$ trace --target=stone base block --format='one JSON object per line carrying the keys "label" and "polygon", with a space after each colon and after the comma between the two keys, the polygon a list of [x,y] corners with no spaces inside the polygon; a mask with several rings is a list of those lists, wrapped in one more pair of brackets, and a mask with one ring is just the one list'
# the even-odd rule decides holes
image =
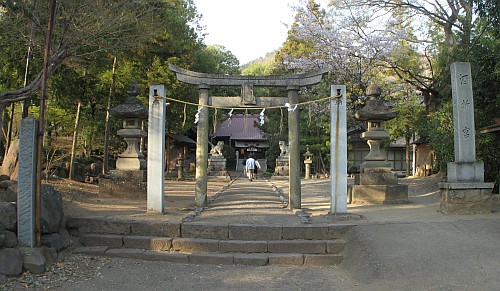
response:
{"label": "stone base block", "polygon": [[106,197],[114,197],[134,199],[147,199],[147,182],[139,182],[117,181],[113,181],[109,179],[99,179],[99,196]]}
{"label": "stone base block", "polygon": [[451,183],[464,182],[480,182],[478,183],[484,182],[484,166],[483,162],[451,162],[447,164],[447,182]]}
{"label": "stone base block", "polygon": [[352,185],[352,204],[391,204],[408,203],[408,185]]}
{"label": "stone base block", "polygon": [[110,180],[115,181],[140,182],[146,182],[147,180],[147,171],[145,170],[110,170],[109,173],[110,176]]}
{"label": "stone base block", "polygon": [[364,174],[359,174],[355,175],[355,184],[358,185],[397,185],[398,183],[398,179],[397,174],[393,173],[362,173]]}
{"label": "stone base block", "polygon": [[183,223],[181,230],[182,231],[181,236],[185,238],[202,238],[224,240],[228,240],[228,231],[229,225],[226,223],[214,223],[207,225],[202,223],[190,222],[188,223]]}
{"label": "stone base block", "polygon": [[493,183],[439,183],[439,187],[441,188],[441,192],[440,211],[447,214],[486,214],[491,213],[492,205],[492,195],[491,191],[493,187]]}
{"label": "stone base block", "polygon": [[282,236],[282,225],[263,225],[241,224],[230,224],[229,227],[229,239],[232,240],[281,240]]}
{"label": "stone base block", "polygon": [[116,162],[116,168],[122,170],[146,169],[147,165],[147,164],[146,160],[142,159],[143,158],[131,157],[119,156]]}
{"label": "stone base block", "polygon": [[258,254],[252,253],[254,254],[235,254],[234,257],[234,264],[244,265],[263,266],[267,265],[269,258],[267,254]]}
{"label": "stone base block", "polygon": [[276,165],[275,167],[274,176],[289,176],[289,160],[287,156],[279,156],[276,160]]}
{"label": "stone base block", "polygon": [[391,164],[386,161],[364,161],[360,166],[360,172],[363,173],[390,173],[391,171]]}
{"label": "stone base block", "polygon": [[226,171],[226,159],[219,159],[209,158],[208,161],[208,171]]}

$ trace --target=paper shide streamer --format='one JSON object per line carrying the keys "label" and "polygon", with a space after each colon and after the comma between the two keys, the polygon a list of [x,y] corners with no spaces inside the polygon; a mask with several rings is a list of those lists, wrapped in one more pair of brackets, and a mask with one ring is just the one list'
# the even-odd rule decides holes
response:
{"label": "paper shide streamer", "polygon": [[199,107],[197,113],[196,112],[195,117],[194,124],[197,124],[199,121],[200,115],[202,108],[203,107]]}
{"label": "paper shide streamer", "polygon": [[297,107],[297,104],[295,104],[295,105],[292,109],[292,105],[291,107],[290,103],[286,102],[288,103],[285,103],[285,107],[287,107],[288,111],[295,111]]}
{"label": "paper shide streamer", "polygon": [[260,120],[260,124],[261,126],[264,125],[265,121],[265,115],[264,117],[265,108],[260,112],[259,116]]}

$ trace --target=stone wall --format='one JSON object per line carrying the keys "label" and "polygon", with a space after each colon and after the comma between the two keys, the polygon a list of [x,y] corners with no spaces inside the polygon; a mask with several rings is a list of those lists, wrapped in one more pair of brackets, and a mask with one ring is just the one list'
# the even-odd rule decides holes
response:
{"label": "stone wall", "polygon": [[64,217],[61,192],[56,191],[49,185],[42,185],[42,215],[41,228],[42,232],[41,239],[42,248],[33,248],[22,246],[17,237],[18,230],[17,209],[17,181],[7,180],[0,182],[0,282],[5,281],[7,276],[16,276],[27,270],[33,273],[40,273],[45,271],[46,266],[52,262],[55,254],[70,245],[70,237],[64,226]]}

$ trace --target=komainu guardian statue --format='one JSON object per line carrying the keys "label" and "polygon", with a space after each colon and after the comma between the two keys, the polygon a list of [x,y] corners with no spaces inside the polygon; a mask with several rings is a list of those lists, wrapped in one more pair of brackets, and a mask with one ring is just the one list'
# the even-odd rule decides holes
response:
{"label": "komainu guardian statue", "polygon": [[284,141],[279,141],[279,147],[281,152],[280,153],[281,156],[287,156],[289,154],[288,147]]}
{"label": "komainu guardian statue", "polygon": [[211,155],[223,156],[222,152],[224,145],[224,141],[218,141],[217,145],[213,146],[210,152]]}

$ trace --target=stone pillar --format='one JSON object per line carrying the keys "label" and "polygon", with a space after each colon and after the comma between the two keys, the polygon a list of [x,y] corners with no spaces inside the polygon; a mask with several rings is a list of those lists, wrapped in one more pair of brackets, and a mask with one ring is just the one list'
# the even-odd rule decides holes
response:
{"label": "stone pillar", "polygon": [[483,162],[476,161],[475,140],[474,108],[473,103],[472,80],[470,63],[464,62],[455,62],[451,66],[452,99],[453,105],[454,127],[454,144],[455,162],[448,163],[447,168],[447,182],[438,184],[441,189],[441,211],[445,213],[462,214],[491,213],[491,190],[493,187],[493,183],[484,183],[484,167]]}
{"label": "stone pillar", "polygon": [[199,85],[199,108],[201,108],[197,125],[197,134],[196,157],[196,171],[195,202],[197,207],[202,207],[206,205],[207,201],[207,178],[208,156],[208,151],[209,115],[209,111],[207,106],[209,101],[209,85]]}
{"label": "stone pillar", "polygon": [[331,194],[330,213],[332,214],[347,213],[347,135],[346,112],[346,85],[332,85],[331,88],[331,111],[331,129],[330,144],[331,162],[330,166],[331,172]]}
{"label": "stone pillar", "polygon": [[164,85],[154,85],[150,87],[149,98],[148,142],[147,176],[147,210],[155,212],[164,213],[164,181],[165,159],[165,109],[166,105]]}
{"label": "stone pillar", "polygon": [[[290,110],[288,113],[289,148],[289,209],[301,209],[301,188],[300,165],[300,155],[299,124],[299,109],[298,107],[294,110]],[[299,86],[290,86],[287,87],[289,102],[292,108],[298,103],[298,96]]]}
{"label": "stone pillar", "polygon": [[21,120],[20,133],[19,158],[18,165],[19,170],[18,181],[18,198],[17,217],[18,235],[17,237],[19,245],[31,247],[35,247],[35,193],[36,161],[37,120],[31,117],[27,117]]}

